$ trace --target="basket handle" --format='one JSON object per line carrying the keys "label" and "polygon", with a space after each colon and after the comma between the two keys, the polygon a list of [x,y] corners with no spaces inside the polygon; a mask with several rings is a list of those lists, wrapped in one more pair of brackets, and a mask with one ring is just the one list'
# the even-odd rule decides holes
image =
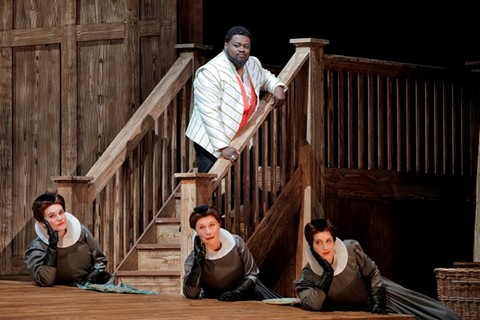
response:
{"label": "basket handle", "polygon": [[451,282],[457,284],[476,285],[480,285],[480,281],[478,280],[454,280]]}

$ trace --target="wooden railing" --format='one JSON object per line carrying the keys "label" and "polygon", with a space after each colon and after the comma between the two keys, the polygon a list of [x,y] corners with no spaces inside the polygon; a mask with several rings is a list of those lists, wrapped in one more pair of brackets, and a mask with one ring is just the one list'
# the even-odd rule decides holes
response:
{"label": "wooden railing", "polygon": [[477,139],[475,114],[471,83],[472,73],[448,69],[332,55],[325,55],[326,82],[324,87],[326,100],[325,120],[327,167],[441,174],[464,175],[472,175],[474,159],[473,141]]}
{"label": "wooden railing", "polygon": [[191,97],[192,79],[196,68],[203,62],[207,46],[191,45],[177,45],[181,55],[89,171],[85,177],[55,177],[58,192],[66,196],[67,200],[75,210],[81,221],[92,230],[109,261],[109,267],[113,272],[126,256],[165,203],[172,195],[179,183],[174,174],[178,172],[187,172],[191,170],[193,159],[191,146],[184,134],[191,113]]}

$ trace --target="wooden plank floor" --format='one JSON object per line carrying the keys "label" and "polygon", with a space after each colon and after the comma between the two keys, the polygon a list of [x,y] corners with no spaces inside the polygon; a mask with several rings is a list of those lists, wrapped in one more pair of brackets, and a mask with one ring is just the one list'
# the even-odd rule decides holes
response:
{"label": "wooden plank floor", "polygon": [[257,301],[222,302],[213,299],[191,300],[179,295],[151,295],[104,293],[63,286],[45,287],[38,287],[32,282],[0,280],[0,319],[130,319],[265,319],[329,319],[413,320],[413,316],[403,315],[376,315],[364,312],[314,312],[303,310],[298,306],[286,305],[272,305]]}

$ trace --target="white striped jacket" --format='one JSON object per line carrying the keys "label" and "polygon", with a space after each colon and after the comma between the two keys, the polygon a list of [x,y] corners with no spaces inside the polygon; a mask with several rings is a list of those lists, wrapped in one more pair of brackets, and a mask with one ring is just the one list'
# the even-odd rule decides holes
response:
{"label": "white striped jacket", "polygon": [[[228,59],[227,54],[223,51],[196,71],[194,83],[194,102],[192,115],[185,135],[218,158],[222,154],[219,150],[228,146],[238,130],[243,116],[244,106],[242,92],[237,79],[238,74],[233,63]],[[260,99],[260,91],[266,91],[272,94],[277,86],[281,86],[286,90],[285,84],[269,71],[263,68],[259,60],[255,57],[250,56],[243,70],[250,76],[257,96],[257,110]],[[251,86],[248,82],[244,86]]]}

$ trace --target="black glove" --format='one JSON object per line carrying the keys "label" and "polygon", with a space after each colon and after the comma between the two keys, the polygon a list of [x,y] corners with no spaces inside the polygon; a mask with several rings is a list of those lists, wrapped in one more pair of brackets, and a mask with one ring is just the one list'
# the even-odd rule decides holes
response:
{"label": "black glove", "polygon": [[106,271],[101,271],[97,269],[94,269],[94,270],[90,272],[84,280],[80,282],[81,285],[85,285],[85,283],[98,284],[103,284],[107,282],[111,277],[110,273]]}
{"label": "black glove", "polygon": [[58,235],[58,231],[54,231],[46,219],[45,218],[44,222],[47,228],[48,233],[49,237],[49,241],[48,245],[44,259],[43,265],[54,267],[58,266],[57,265],[57,254],[58,250],[57,246],[59,238]]}
{"label": "black glove", "polygon": [[201,241],[199,236],[196,236],[194,243],[194,262],[191,271],[186,280],[184,284],[194,287],[200,287],[201,279],[203,273],[206,251],[205,245]]}
{"label": "black glove", "polygon": [[327,295],[333,279],[334,271],[332,267],[328,261],[327,261],[322,257],[311,247],[311,251],[314,257],[319,264],[323,269],[324,272],[322,274],[320,280],[315,283],[315,286],[318,287]]}
{"label": "black glove", "polygon": [[372,301],[371,306],[365,310],[375,314],[387,314],[386,309],[386,292],[384,287],[375,287],[377,288],[372,288]]}
{"label": "black glove", "polygon": [[223,293],[218,299],[220,301],[226,301],[247,300],[254,296],[255,290],[255,284],[253,280],[249,278],[248,278],[236,287],[234,290]]}

